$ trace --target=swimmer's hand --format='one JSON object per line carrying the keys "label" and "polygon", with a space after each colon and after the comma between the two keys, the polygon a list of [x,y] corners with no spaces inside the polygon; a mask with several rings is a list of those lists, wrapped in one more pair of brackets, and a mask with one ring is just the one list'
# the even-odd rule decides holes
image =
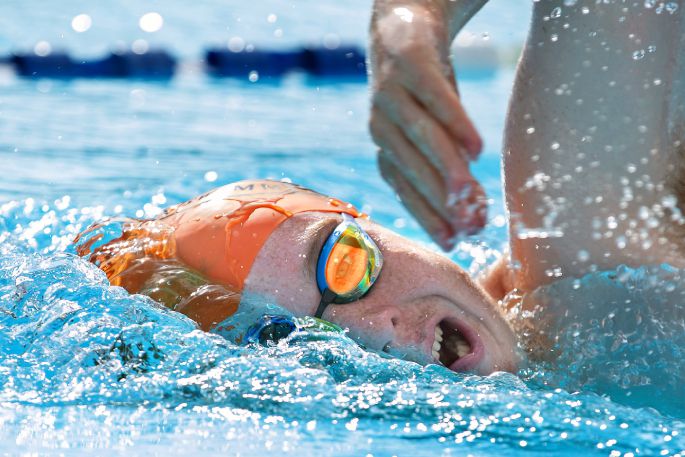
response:
{"label": "swimmer's hand", "polygon": [[446,251],[454,246],[456,236],[475,233],[485,225],[486,207],[484,190],[469,171],[469,161],[477,158],[482,148],[482,140],[462,106],[457,90],[449,53],[452,35],[444,9],[437,2],[376,0],[371,26],[370,60],[372,75],[372,103],[370,127],[371,134],[379,149],[378,157],[381,174],[400,196],[404,204],[437,243]]}

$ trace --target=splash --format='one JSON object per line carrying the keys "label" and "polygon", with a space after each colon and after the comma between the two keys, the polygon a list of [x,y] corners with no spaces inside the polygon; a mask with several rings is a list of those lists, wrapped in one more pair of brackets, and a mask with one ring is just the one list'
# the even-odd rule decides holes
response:
{"label": "splash", "polygon": [[55,229],[48,238],[41,229],[28,236],[29,222],[41,218],[20,202],[0,215],[0,227],[5,238],[0,256],[0,439],[2,451],[15,452],[17,446],[38,452],[57,451],[62,445],[74,449],[115,448],[125,450],[142,447],[175,455],[192,448],[211,453],[225,452],[258,455],[275,451],[320,452],[321,443],[343,454],[427,452],[437,454],[458,451],[489,455],[523,455],[543,449],[553,455],[577,455],[593,448],[601,452],[659,454],[665,449],[672,454],[685,447],[685,423],[661,415],[654,410],[626,407],[583,388],[579,393],[558,387],[565,382],[565,371],[551,372],[547,383],[502,373],[484,377],[453,373],[437,365],[422,366],[363,350],[345,335],[298,333],[273,346],[237,345],[214,334],[200,331],[192,320],[147,298],[110,285],[105,274],[92,264],[60,247],[93,216],[50,208],[40,214],[54,213],[42,226]]}

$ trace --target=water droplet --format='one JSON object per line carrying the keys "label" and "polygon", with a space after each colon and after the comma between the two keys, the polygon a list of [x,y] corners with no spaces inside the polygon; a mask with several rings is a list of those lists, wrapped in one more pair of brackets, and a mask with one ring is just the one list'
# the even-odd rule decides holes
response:
{"label": "water droplet", "polygon": [[558,41],[558,35],[556,34],[552,34],[550,38],[551,41],[554,42]]}
{"label": "water droplet", "polygon": [[564,0],[563,4],[565,5],[563,6],[575,6],[577,4],[577,0]]}
{"label": "water droplet", "polygon": [[50,54],[52,49],[50,43],[46,41],[39,41],[34,47],[34,52],[37,56],[44,57]]}
{"label": "water droplet", "polygon": [[555,7],[550,14],[550,17],[555,19],[560,17],[562,13],[562,9],[559,7]]}
{"label": "water droplet", "polygon": [[240,37],[235,36],[235,37],[230,38],[228,44],[228,49],[232,52],[240,52],[244,50],[245,46],[245,41]]}
{"label": "water droplet", "polygon": [[267,16],[267,21],[270,23],[275,23],[277,20],[277,15],[272,13]]}
{"label": "water droplet", "polygon": [[92,24],[92,21],[90,16],[86,14],[79,14],[72,19],[71,23],[72,29],[78,33],[81,33],[89,30]]}
{"label": "water droplet", "polygon": [[560,144],[557,142],[553,142],[550,147],[553,150],[558,150],[560,148]]}
{"label": "water droplet", "polygon": [[577,253],[577,257],[578,261],[583,262],[584,262],[588,261],[590,256],[587,250],[579,250]]}
{"label": "water droplet", "polygon": [[645,0],[644,3],[645,8],[652,8],[656,5],[657,1],[658,0]]}
{"label": "water droplet", "polygon": [[146,32],[151,33],[155,32],[161,29],[163,25],[163,17],[159,13],[155,12],[150,12],[143,15],[139,20],[139,26],[142,30]]}
{"label": "water droplet", "polygon": [[644,49],[640,49],[633,52],[632,57],[635,60],[640,60],[644,58],[645,57],[645,53]]}
{"label": "water droplet", "polygon": [[529,134],[533,134],[535,132],[535,128],[534,127],[530,127],[526,129],[526,133]]}
{"label": "water droplet", "polygon": [[673,14],[677,12],[677,11],[679,7],[677,2],[671,1],[672,2],[668,2],[665,6],[666,10],[669,14]]}
{"label": "water droplet", "polygon": [[145,54],[149,50],[149,46],[147,41],[143,39],[137,39],[132,43],[131,48],[134,53],[140,55]]}
{"label": "water droplet", "polygon": [[324,47],[327,49],[332,49],[330,50],[337,49],[340,45],[341,41],[340,37],[336,34],[333,33],[329,33],[324,36],[323,41]]}
{"label": "water droplet", "polygon": [[214,171],[209,171],[205,173],[204,178],[207,182],[214,182],[216,181],[218,177],[218,173]]}
{"label": "water droplet", "polygon": [[259,78],[259,75],[257,71],[251,71],[249,74],[248,78],[250,82],[257,82]]}
{"label": "water droplet", "polygon": [[647,207],[643,206],[642,205],[639,209],[638,214],[639,219],[643,220],[647,220],[649,218],[650,214],[650,213]]}

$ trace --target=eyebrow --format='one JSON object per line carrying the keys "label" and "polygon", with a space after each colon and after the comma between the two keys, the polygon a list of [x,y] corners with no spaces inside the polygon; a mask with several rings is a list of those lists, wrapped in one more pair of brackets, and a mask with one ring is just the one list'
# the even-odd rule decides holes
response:
{"label": "eyebrow", "polygon": [[334,227],[341,223],[338,219],[326,218],[311,224],[305,229],[304,234],[312,240],[307,251],[306,268],[305,268],[308,281],[316,283],[316,266],[320,252],[326,240],[330,235]]}

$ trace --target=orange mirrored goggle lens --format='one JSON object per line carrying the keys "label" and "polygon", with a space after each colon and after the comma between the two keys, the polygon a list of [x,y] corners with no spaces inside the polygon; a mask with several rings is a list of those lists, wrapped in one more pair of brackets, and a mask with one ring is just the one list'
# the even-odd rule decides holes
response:
{"label": "orange mirrored goggle lens", "polygon": [[361,243],[359,238],[350,233],[348,229],[333,247],[330,253],[326,264],[325,275],[329,289],[337,295],[346,295],[355,291],[363,280],[368,268],[369,254]]}

